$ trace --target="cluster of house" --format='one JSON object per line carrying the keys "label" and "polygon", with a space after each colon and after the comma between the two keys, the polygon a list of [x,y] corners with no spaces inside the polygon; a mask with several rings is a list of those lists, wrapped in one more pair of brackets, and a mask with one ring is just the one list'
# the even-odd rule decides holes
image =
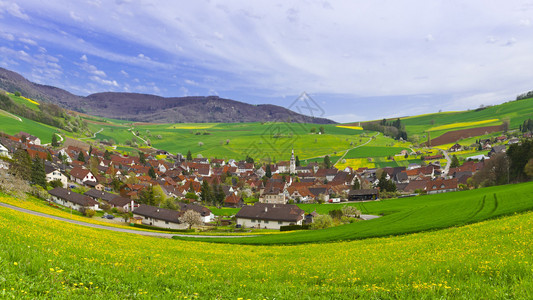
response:
{"label": "cluster of house", "polygon": [[[205,222],[213,221],[213,215],[207,208],[194,204],[188,204],[177,211],[139,204],[140,193],[149,186],[159,185],[167,196],[184,199],[189,192],[200,196],[203,182],[222,186],[225,196],[223,206],[243,207],[236,216],[238,224],[248,227],[273,228],[290,224],[301,224],[305,218],[304,212],[289,203],[339,202],[343,200],[374,200],[379,198],[377,169],[362,168],[355,170],[349,167],[342,170],[321,168],[317,163],[311,163],[306,166],[297,166],[293,150],[290,160],[256,168],[254,164],[243,161],[199,158],[188,161],[181,155],[172,155],[162,150],[146,149],[144,162],[137,156],[126,156],[115,153],[105,153],[82,142],[67,139],[62,148],[56,150],[41,145],[39,140],[25,132],[15,136],[3,135],[0,139],[0,154],[10,155],[18,148],[25,149],[32,158],[37,157],[45,160],[46,181],[59,180],[63,186],[49,191],[52,200],[62,205],[79,210],[87,207],[98,211],[103,204],[133,213],[135,222],[169,228],[184,228],[180,218],[187,209],[198,211]],[[395,183],[398,191],[408,194],[420,191],[435,193],[454,191],[471,176],[482,167],[483,163],[467,162],[460,167],[451,170],[443,177],[440,165],[431,163],[425,166],[412,164],[407,167],[397,167],[383,168],[387,178]],[[242,195],[259,194],[258,204],[245,207]],[[119,194],[110,193],[114,179],[123,182],[136,182],[121,185]],[[91,189],[82,196],[69,190],[73,185],[84,186]],[[352,190],[356,180],[363,189]],[[166,160],[155,158],[160,154],[168,155]],[[80,153],[85,157],[85,161],[79,161]],[[135,181],[129,180],[132,176],[137,177]],[[265,177],[269,171],[271,178]]]}

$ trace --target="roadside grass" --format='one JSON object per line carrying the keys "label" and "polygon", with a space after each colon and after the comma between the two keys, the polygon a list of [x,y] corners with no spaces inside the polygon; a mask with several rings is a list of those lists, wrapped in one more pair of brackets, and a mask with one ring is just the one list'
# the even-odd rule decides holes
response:
{"label": "roadside grass", "polygon": [[369,202],[363,203],[360,209],[363,213],[376,214],[384,214],[385,216],[377,219],[340,226],[317,231],[310,230],[296,232],[284,235],[274,236],[249,237],[237,240],[210,239],[210,242],[253,244],[292,244],[351,240],[404,234],[464,225],[500,216],[533,209],[533,182],[528,183],[508,185],[481,189],[408,198]]}
{"label": "roadside grass", "polygon": [[530,239],[533,234],[533,213],[526,213],[456,228],[388,238],[376,238],[359,241],[289,246],[255,246],[214,244],[160,239],[89,228],[28,215],[0,207],[0,265],[1,269],[0,294],[2,298],[29,298],[114,299],[147,298],[249,299],[326,299],[382,298],[409,299],[459,298],[478,299],[504,298],[531,299],[533,287],[533,276]]}

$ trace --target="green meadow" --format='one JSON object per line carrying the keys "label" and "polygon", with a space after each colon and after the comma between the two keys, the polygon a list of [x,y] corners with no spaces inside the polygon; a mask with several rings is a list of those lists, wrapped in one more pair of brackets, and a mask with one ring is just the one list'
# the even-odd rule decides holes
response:
{"label": "green meadow", "polygon": [[469,225],[422,233],[372,239],[286,246],[257,246],[222,244],[154,238],[90,228],[29,215],[0,207],[0,297],[18,299],[52,298],[71,299],[151,299],[158,298],[203,299],[431,299],[439,298],[486,299],[502,298],[531,299],[533,292],[533,276],[531,246],[533,231],[533,213],[524,213]]}
{"label": "green meadow", "polygon": [[[514,213],[533,209],[533,182],[521,184],[500,186],[466,191],[370,202],[350,204],[356,206],[365,214],[384,215],[383,217],[372,220],[339,226],[317,231],[307,230],[278,235],[251,237],[236,239],[212,239],[208,241],[225,243],[260,244],[291,244],[342,241],[403,234],[439,229],[463,225]],[[328,210],[341,208],[343,204],[324,204],[320,205],[311,204],[299,206],[308,212],[315,210],[320,213],[324,213]],[[185,237],[177,239],[191,239]]]}

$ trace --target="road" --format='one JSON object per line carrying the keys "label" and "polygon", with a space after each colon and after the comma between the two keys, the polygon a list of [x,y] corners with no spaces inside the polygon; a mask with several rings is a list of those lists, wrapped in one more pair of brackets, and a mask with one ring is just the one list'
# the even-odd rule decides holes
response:
{"label": "road", "polygon": [[96,135],[104,130],[104,128],[101,128],[100,130],[94,133],[92,137],[89,137],[79,138],[79,140],[87,139],[92,138],[96,138]]}
{"label": "road", "polygon": [[442,177],[444,177],[448,175],[451,164],[451,159],[448,154],[447,151],[440,149],[443,153],[447,161],[447,163],[443,172],[442,173]]}
{"label": "road", "polygon": [[83,226],[88,227],[112,231],[128,233],[146,236],[156,237],[163,238],[171,238],[174,236],[184,237],[203,238],[235,238],[250,237],[254,235],[242,236],[219,236],[197,235],[190,235],[170,233],[164,233],[147,231],[133,230],[129,229],[106,226],[78,221],[55,216],[33,211],[26,209],[14,206],[4,203],[0,203],[0,206],[11,209],[21,212],[33,215],[56,220],[70,223]]}

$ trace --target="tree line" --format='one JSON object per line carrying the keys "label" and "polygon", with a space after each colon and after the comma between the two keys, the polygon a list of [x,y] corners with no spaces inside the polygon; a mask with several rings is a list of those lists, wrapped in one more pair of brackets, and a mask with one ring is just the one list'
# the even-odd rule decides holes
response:
{"label": "tree line", "polygon": [[363,124],[363,129],[372,131],[376,131],[380,132],[397,140],[404,139],[402,140],[407,140],[407,133],[404,126],[401,124],[401,120],[398,118],[393,121],[388,122],[385,118],[379,122],[371,122]]}

